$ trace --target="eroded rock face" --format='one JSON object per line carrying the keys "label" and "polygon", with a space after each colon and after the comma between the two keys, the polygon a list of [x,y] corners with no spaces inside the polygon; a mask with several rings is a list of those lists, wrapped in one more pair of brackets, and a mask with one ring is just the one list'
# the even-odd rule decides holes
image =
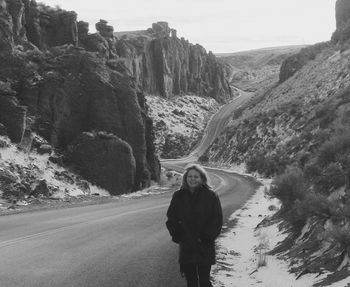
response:
{"label": "eroded rock face", "polygon": [[285,59],[282,63],[280,70],[279,78],[279,82],[281,83],[285,81],[292,76],[305,65],[310,61],[314,60],[316,56],[329,46],[329,42],[323,42],[325,43],[320,43],[301,49],[300,52]]}
{"label": "eroded rock face", "polygon": [[[30,42],[41,49],[46,49],[46,48],[60,45],[69,44],[78,45],[78,37],[77,14],[73,11],[66,11],[52,8],[41,4],[37,4],[35,0],[23,0],[24,4],[25,10],[24,18],[27,37]],[[15,0],[21,2],[22,0]]]}
{"label": "eroded rock face", "polygon": [[21,39],[26,39],[26,32],[23,24],[24,24],[25,20],[24,13],[24,7],[25,9],[23,2],[20,0],[6,0],[7,4],[7,9],[10,14],[12,18],[13,26],[13,33],[16,43],[20,42]]}
{"label": "eroded rock face", "polygon": [[12,51],[14,46],[13,29],[12,16],[8,13],[7,8],[6,1],[4,0],[0,0],[0,54],[3,55],[11,52]]}
{"label": "eroded rock face", "polygon": [[349,1],[345,0],[337,0],[335,9],[336,23],[336,29],[334,33],[332,35],[332,41],[336,43],[338,42],[343,43],[350,39],[350,5]]}
{"label": "eroded rock face", "polygon": [[[132,183],[133,190],[150,185],[150,179],[158,180],[160,171],[159,162],[154,153],[152,125],[147,113],[143,95],[123,64],[111,62],[114,58],[115,37],[109,33],[97,33],[92,36],[88,35],[88,24],[80,22],[81,40],[91,44],[91,39],[98,39],[92,42],[93,50],[96,46],[100,53],[88,52],[83,47],[78,48],[76,14],[38,4],[34,1],[24,0],[24,15],[17,12],[23,10],[23,5],[14,6],[17,10],[10,15],[5,1],[0,3],[0,45],[7,54],[3,54],[0,60],[0,122],[13,142],[22,142],[24,131],[34,131],[41,135],[54,147],[65,149],[82,133],[94,130],[109,132],[129,144],[135,164]],[[19,52],[14,53],[14,33],[23,46]],[[12,20],[18,24],[15,30]],[[107,23],[102,23],[104,28],[108,29]],[[22,4],[19,0],[11,4]],[[26,33],[19,33],[24,28]],[[45,51],[40,51],[34,45]],[[17,15],[14,20],[12,15]]]}
{"label": "eroded rock face", "polygon": [[100,132],[98,133],[82,133],[71,146],[69,155],[71,160],[75,165],[83,176],[92,182],[110,191],[111,194],[116,195],[131,192],[133,188],[136,170],[136,165],[132,149],[128,143],[113,135]]}
{"label": "eroded rock face", "polygon": [[347,0],[337,0],[335,9],[336,17],[336,27],[337,29],[347,24],[350,18],[350,2]]}
{"label": "eroded rock face", "polygon": [[153,24],[151,28],[146,31],[139,31],[136,33],[124,34],[120,35],[116,44],[116,48],[119,56],[125,60],[126,65],[138,83],[148,94],[159,95],[166,98],[172,95],[179,95],[183,93],[192,93],[204,96],[212,97],[222,102],[231,97],[232,93],[223,73],[223,68],[212,53],[207,53],[203,47],[197,44],[193,45],[184,39],[177,38],[176,31],[169,28],[167,22],[159,22]]}
{"label": "eroded rock face", "polygon": [[20,97],[23,104],[28,107],[29,113],[36,118],[32,128],[37,131],[54,146],[64,149],[81,133],[94,130],[107,132],[115,135],[126,142],[131,146],[136,165],[134,188],[136,189],[142,186],[148,186],[151,179],[159,179],[159,162],[154,153],[154,148],[152,138],[152,126],[148,125],[149,118],[145,109],[143,93],[137,90],[136,85],[131,77],[114,70],[107,66],[103,58],[96,57],[96,54],[70,47],[63,47],[52,50],[53,54],[45,60],[50,64],[50,69],[40,74],[41,79],[38,83],[25,84],[21,92]]}
{"label": "eroded rock face", "polygon": [[7,133],[10,139],[14,142],[19,143],[22,139],[26,126],[25,122],[27,110],[27,108],[19,104],[18,100],[15,96],[4,93],[0,91],[0,122],[6,126]]}

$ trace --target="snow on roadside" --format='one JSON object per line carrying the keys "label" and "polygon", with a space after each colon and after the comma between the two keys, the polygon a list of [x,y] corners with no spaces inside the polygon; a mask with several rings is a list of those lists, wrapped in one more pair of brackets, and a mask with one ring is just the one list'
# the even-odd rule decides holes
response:
{"label": "snow on roadside", "polygon": [[[48,197],[51,199],[64,200],[76,197],[94,195],[98,195],[101,197],[110,197],[109,192],[85,180],[82,180],[81,177],[54,163],[49,160],[50,154],[39,154],[35,151],[27,153],[20,149],[6,137],[0,135],[0,141],[3,145],[0,149],[0,172],[3,170],[10,171],[15,178],[17,183],[24,182],[37,182],[45,180],[50,190],[54,192]],[[123,198],[130,199],[159,194],[168,193],[181,184],[182,175],[174,171],[167,171],[163,169],[160,183],[153,183],[150,187],[131,193],[117,196],[113,196],[113,199]],[[7,199],[1,198],[3,192],[0,186],[0,211],[6,211],[10,203]],[[17,200],[17,206],[22,206],[29,205],[28,197],[23,200]],[[85,183],[85,186],[78,183],[82,181]],[[20,207],[15,209],[19,211]],[[86,185],[89,187],[86,189]],[[18,172],[20,170],[23,172]]]}
{"label": "snow on roadside", "polygon": [[[269,207],[274,206],[278,208],[280,204],[276,199],[271,199],[266,196],[265,191],[269,186],[272,180],[263,180],[263,184],[246,204],[240,209],[233,213],[229,219],[229,224],[235,223],[235,227],[221,235],[217,241],[218,252],[217,259],[217,263],[213,269],[214,287],[247,287],[251,286],[274,287],[309,287],[324,277],[315,279],[315,275],[309,274],[305,275],[297,280],[294,275],[288,272],[288,263],[273,256],[265,254],[274,248],[278,242],[283,240],[286,235],[281,233],[276,224],[265,226],[261,225],[257,227],[260,222],[265,218],[274,214],[277,210]],[[339,282],[330,286],[335,287],[346,286],[344,285],[337,285],[341,282]]]}
{"label": "snow on roadside", "polygon": [[[75,196],[86,195],[86,190],[77,184],[76,175],[68,171],[62,167],[54,163],[49,160],[49,154],[40,154],[33,152],[28,153],[18,149],[16,145],[11,143],[8,138],[0,136],[0,140],[6,144],[4,147],[0,148],[0,169],[13,170],[12,173],[17,172],[12,168],[14,167],[27,172],[26,178],[23,178],[23,174],[14,174],[17,178],[18,182],[24,181],[35,178],[36,181],[45,180],[50,188],[56,192],[50,197],[63,199],[67,196],[77,197]],[[90,194],[98,194],[101,196],[109,196],[109,193],[103,189],[86,182],[89,186]],[[63,180],[59,175],[64,173]]]}

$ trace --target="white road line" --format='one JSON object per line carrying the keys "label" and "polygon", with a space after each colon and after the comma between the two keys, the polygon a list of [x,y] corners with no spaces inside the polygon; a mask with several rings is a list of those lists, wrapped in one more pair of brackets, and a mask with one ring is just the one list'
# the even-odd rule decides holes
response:
{"label": "white road line", "polygon": [[1,248],[29,240],[57,233],[63,231],[74,229],[75,227],[79,226],[90,225],[88,224],[99,222],[109,218],[117,218],[122,217],[128,215],[135,214],[152,210],[163,208],[168,206],[169,205],[169,203],[156,206],[141,209],[125,212],[124,213],[105,216],[101,218],[96,219],[87,221],[85,222],[81,222],[69,225],[70,226],[65,226],[37,233],[25,236],[19,237],[13,239],[0,242],[0,248]]}

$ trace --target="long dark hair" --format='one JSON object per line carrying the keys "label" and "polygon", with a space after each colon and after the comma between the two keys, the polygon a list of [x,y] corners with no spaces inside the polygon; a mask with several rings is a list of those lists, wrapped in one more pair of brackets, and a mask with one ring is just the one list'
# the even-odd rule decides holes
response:
{"label": "long dark hair", "polygon": [[181,189],[188,190],[189,190],[189,187],[187,181],[187,177],[190,170],[195,170],[199,173],[202,180],[202,187],[209,189],[211,189],[210,185],[209,185],[207,172],[205,170],[201,165],[196,164],[192,164],[188,166],[187,166],[185,171],[183,175]]}

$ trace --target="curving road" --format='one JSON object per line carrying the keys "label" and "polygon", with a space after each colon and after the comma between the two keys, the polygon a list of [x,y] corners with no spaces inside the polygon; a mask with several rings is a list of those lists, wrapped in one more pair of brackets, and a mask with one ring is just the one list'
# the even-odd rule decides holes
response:
{"label": "curving road", "polygon": [[[186,285],[184,279],[179,276],[177,260],[177,246],[171,242],[165,227],[165,214],[172,194],[160,195],[128,200],[124,199],[106,204],[18,214],[9,216],[0,216],[0,287],[7,287],[98,287],[163,287],[180,287]],[[210,170],[210,175],[217,186],[217,191],[221,199],[225,219],[238,208],[254,193],[256,185],[251,179],[218,170]],[[170,167],[181,168],[185,162],[179,160],[162,163]]]}
{"label": "curving road", "polygon": [[237,88],[236,89],[240,92],[240,96],[236,97],[229,103],[222,106],[218,113],[214,114],[213,116],[207,125],[206,129],[202,138],[198,145],[195,148],[188,156],[183,158],[179,160],[165,160],[161,162],[164,163],[172,161],[181,162],[193,162],[197,160],[207,149],[220,134],[223,130],[229,120],[231,115],[235,112],[235,110],[241,106],[251,98],[255,94],[251,92],[246,92]]}

